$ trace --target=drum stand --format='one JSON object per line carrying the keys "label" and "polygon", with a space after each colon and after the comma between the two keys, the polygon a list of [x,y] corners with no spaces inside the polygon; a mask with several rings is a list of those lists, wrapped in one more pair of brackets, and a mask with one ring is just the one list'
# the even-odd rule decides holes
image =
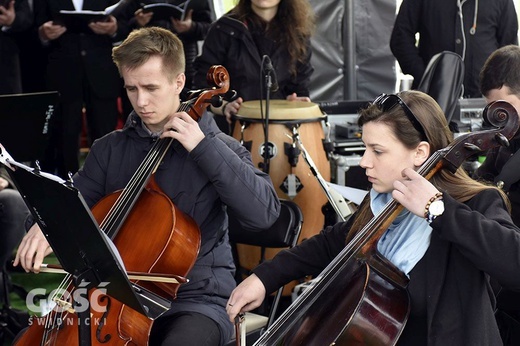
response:
{"label": "drum stand", "polygon": [[312,159],[306,150],[301,140],[296,126],[292,128],[293,132],[293,142],[297,144],[302,152],[302,155],[304,159],[309,166],[311,171],[318,181],[323,190],[327,197],[327,198],[339,217],[340,217],[341,221],[346,221],[353,213],[355,208],[352,206],[352,202],[348,201],[348,202],[336,191],[330,187],[323,177],[322,177]]}

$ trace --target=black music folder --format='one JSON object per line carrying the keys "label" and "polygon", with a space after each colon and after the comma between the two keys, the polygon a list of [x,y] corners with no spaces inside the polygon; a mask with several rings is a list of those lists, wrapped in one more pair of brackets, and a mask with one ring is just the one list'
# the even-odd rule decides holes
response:
{"label": "black music folder", "polygon": [[187,0],[185,1],[181,1],[176,4],[170,3],[156,3],[146,4],[142,3],[141,7],[144,13],[153,12],[153,20],[167,20],[169,21],[171,17],[176,18],[174,19],[184,20],[186,15],[191,9],[196,10],[204,8],[205,2],[206,0]]}
{"label": "black music folder", "polygon": [[68,31],[76,33],[93,33],[91,29],[87,26],[92,22],[102,22],[109,21],[109,15],[103,11],[93,11],[87,10],[77,11],[61,10],[58,15],[54,20],[53,18],[53,24],[57,25],[61,25],[66,27]]}
{"label": "black music folder", "polygon": [[76,283],[87,283],[87,288],[97,287],[101,283],[106,283],[107,294],[140,313],[152,319],[159,317],[172,306],[170,301],[140,286],[129,281],[123,266],[113,245],[99,227],[89,208],[78,190],[57,176],[35,170],[26,166],[20,165],[15,171],[7,169],[37,222],[42,230],[63,268],[74,277]]}
{"label": "black music folder", "polygon": [[88,26],[89,23],[94,22],[102,22],[109,21],[109,17],[112,13],[118,6],[121,3],[125,0],[120,0],[120,1],[100,11],[90,10],[60,10],[57,18],[53,20],[53,23],[61,25],[67,27],[67,30],[77,33],[93,33],[91,29]]}
{"label": "black music folder", "polygon": [[59,98],[59,93],[56,91],[49,92],[29,93],[24,94],[0,95],[0,142],[19,162],[29,162],[42,159],[49,140],[51,124],[51,120],[55,113]]}

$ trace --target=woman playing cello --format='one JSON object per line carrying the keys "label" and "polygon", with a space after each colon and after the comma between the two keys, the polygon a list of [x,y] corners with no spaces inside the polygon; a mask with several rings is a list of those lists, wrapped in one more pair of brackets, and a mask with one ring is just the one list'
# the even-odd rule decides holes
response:
{"label": "woman playing cello", "polygon": [[[184,86],[184,55],[181,42],[175,35],[165,29],[150,27],[132,32],[124,42],[113,51],[114,60],[124,80],[125,87],[134,109],[123,129],[113,132],[94,143],[84,165],[73,177],[74,186],[79,190],[91,208],[107,195],[124,188],[155,142],[166,137],[174,139],[154,174],[154,181],[182,212],[194,219],[201,233],[201,247],[194,265],[187,275],[189,282],[180,286],[170,311],[153,323],[149,342],[154,345],[221,345],[231,338],[233,326],[227,319],[225,304],[235,284],[233,260],[227,234],[226,205],[241,216],[242,225],[257,228],[267,228],[277,219],[279,212],[279,201],[268,175],[254,168],[248,151],[232,138],[220,132],[210,117],[202,117],[198,123],[185,112],[178,112],[180,104],[179,95]],[[21,243],[15,261],[29,271],[38,272],[43,259],[51,250],[38,225],[33,225]],[[151,244],[155,241],[154,223],[161,220],[147,219],[145,214],[142,219],[150,227],[147,236]],[[142,254],[134,253],[138,259]]]}
{"label": "woman playing cello", "polygon": [[[500,345],[501,340],[494,316],[495,300],[489,278],[494,277],[502,286],[520,289],[520,231],[513,223],[509,214],[507,198],[499,189],[472,180],[460,167],[453,173],[442,167],[429,181],[418,173],[418,169],[435,152],[448,146],[453,139],[444,115],[435,101],[427,95],[414,90],[396,95],[382,95],[360,112],[359,124],[362,128],[362,140],[367,147],[360,163],[373,187],[354,216],[346,222],[327,227],[321,233],[291,249],[280,253],[271,261],[260,265],[232,293],[227,306],[228,315],[232,321],[239,312],[248,311],[258,306],[267,294],[295,278],[320,274],[355,236],[393,198],[405,208],[384,231],[377,244],[377,251],[408,277],[409,311],[408,320],[397,336],[397,345]],[[351,293],[344,287],[332,287],[346,297]],[[367,344],[360,335],[357,343],[351,341],[348,345]],[[332,313],[340,304],[339,300],[327,313]],[[321,331],[317,328],[308,333],[319,335]],[[287,342],[292,345],[298,344],[315,345],[310,342],[303,343]],[[305,331],[306,319],[299,331]],[[365,322],[371,323],[369,315]],[[310,316],[317,313],[312,309]]]}

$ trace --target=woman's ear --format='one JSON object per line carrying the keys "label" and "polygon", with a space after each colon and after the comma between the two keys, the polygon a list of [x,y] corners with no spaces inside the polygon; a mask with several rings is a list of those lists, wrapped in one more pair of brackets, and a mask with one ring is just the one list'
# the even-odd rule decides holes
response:
{"label": "woman's ear", "polygon": [[430,145],[429,143],[425,141],[421,141],[417,147],[415,152],[414,165],[418,167],[422,165],[428,158],[430,155]]}

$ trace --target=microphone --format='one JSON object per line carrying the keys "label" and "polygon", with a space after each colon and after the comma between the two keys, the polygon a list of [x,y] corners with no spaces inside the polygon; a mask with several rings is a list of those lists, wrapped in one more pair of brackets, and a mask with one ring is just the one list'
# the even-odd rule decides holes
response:
{"label": "microphone", "polygon": [[268,55],[264,55],[263,58],[265,62],[265,72],[271,75],[272,79],[272,82],[270,90],[274,93],[274,92],[278,91],[279,88],[277,78],[276,72]]}

